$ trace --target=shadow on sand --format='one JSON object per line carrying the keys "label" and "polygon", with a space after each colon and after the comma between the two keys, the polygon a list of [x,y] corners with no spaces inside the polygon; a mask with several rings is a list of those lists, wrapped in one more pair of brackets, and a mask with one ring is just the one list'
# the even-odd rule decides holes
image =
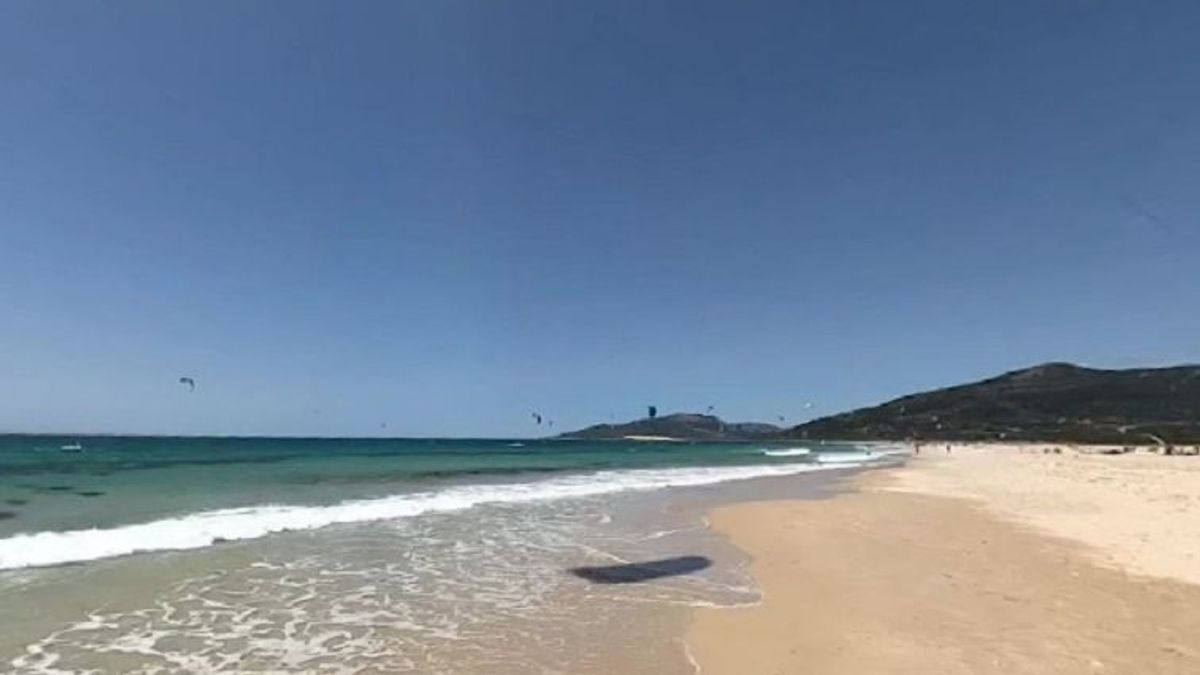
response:
{"label": "shadow on sand", "polygon": [[606,566],[578,567],[568,570],[574,575],[590,582],[600,584],[612,584],[639,583],[665,577],[689,574],[711,567],[712,561],[704,556],[681,556],[650,561]]}

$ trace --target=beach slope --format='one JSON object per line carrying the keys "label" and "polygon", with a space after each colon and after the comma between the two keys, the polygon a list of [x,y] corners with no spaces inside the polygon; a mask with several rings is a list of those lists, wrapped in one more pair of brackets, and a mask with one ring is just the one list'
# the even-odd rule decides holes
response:
{"label": "beach slope", "polygon": [[[753,573],[765,596],[760,606],[697,612],[688,636],[688,646],[703,673],[1165,673],[1200,672],[1200,587],[1170,573],[1186,555],[1199,518],[1180,523],[1178,538],[1158,533],[1159,519],[1183,517],[1174,512],[1155,519],[1141,511],[1145,536],[1169,550],[1161,567],[1139,565],[1137,522],[1122,521],[1122,536],[1083,538],[1068,515],[1085,508],[1097,523],[1128,505],[1126,498],[1101,499],[1087,476],[1126,471],[1120,461],[1133,459],[1121,494],[1136,495],[1144,489],[1128,484],[1143,481],[1166,492],[1190,485],[1188,458],[1080,457],[1008,450],[999,455],[956,447],[954,455],[919,460],[906,467],[859,476],[857,490],[827,500],[750,503],[721,508],[712,514],[712,525],[753,557]],[[1010,486],[1024,474],[1046,476],[1053,465],[1067,478],[1032,481],[1021,490]],[[1059,512],[1066,525],[1054,526],[1055,518],[1021,513],[1066,503]]]}

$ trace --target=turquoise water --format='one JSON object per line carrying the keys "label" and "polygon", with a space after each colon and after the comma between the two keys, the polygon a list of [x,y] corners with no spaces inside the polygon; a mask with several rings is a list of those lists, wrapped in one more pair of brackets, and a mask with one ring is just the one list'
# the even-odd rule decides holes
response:
{"label": "turquoise water", "polygon": [[[754,476],[738,467],[807,467],[818,455],[779,454],[780,447],[740,443],[664,443],[615,441],[388,439],[171,438],[143,437],[8,437],[0,438],[0,569],[89,559],[158,548],[193,548],[222,540],[251,538],[279,531],[313,528],[329,524],[402,517],[495,501],[510,501],[671,486],[676,483],[719,482],[727,475],[712,470],[729,469],[728,479]],[[69,542],[29,536],[113,528],[157,522],[161,526],[152,531],[123,531],[125,549],[108,541],[94,550],[81,535]],[[28,546],[61,547],[71,543],[74,553],[43,551],[40,556],[29,557]],[[176,523],[168,529],[165,520],[185,518],[203,513],[205,522]],[[820,446],[823,455],[854,451],[854,446]],[[278,507],[328,507],[283,512]],[[686,469],[707,469],[699,475]]]}
{"label": "turquoise water", "polygon": [[[0,671],[18,673],[104,672],[463,673],[691,673],[680,639],[689,607],[740,605],[758,598],[743,557],[703,525],[708,506],[734,499],[818,494],[839,469],[888,460],[888,454],[847,445],[797,447],[742,444],[480,440],[390,440],[0,437]],[[570,568],[681,558],[710,559],[705,570],[631,585],[594,585],[567,572]]]}

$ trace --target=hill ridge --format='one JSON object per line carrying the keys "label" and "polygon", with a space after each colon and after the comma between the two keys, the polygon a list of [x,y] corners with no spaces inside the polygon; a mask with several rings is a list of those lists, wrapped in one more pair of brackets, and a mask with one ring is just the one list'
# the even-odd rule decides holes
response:
{"label": "hill ridge", "polygon": [[729,441],[752,440],[779,436],[783,429],[775,425],[751,422],[726,422],[714,415],[680,412],[667,415],[644,418],[621,424],[599,424],[562,434],[558,438],[588,440],[622,439],[634,436],[661,437],[681,440],[718,441]]}
{"label": "hill ridge", "polygon": [[1200,364],[1149,368],[1099,369],[1066,362],[1049,362],[1011,371],[983,380],[905,395],[883,403],[813,420],[784,431],[783,437],[796,438],[905,440],[910,439],[951,440],[1052,440],[1115,443],[1143,443],[1153,436],[1169,442],[1200,442]]}

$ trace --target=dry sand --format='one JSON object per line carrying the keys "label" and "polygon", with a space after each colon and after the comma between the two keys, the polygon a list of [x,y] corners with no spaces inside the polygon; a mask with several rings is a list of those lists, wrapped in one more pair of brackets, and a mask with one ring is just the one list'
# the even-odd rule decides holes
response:
{"label": "dry sand", "polygon": [[864,675],[874,673],[1200,673],[1200,574],[1192,567],[1200,539],[1200,457],[1114,456],[1047,454],[1038,446],[955,446],[948,457],[940,445],[903,468],[864,474],[856,482],[861,490],[826,500],[752,503],[717,509],[712,524],[754,557],[753,570],[765,598],[756,608],[698,611],[688,635],[688,646],[703,673],[799,673]]}
{"label": "dry sand", "polygon": [[[904,491],[975,499],[1000,516],[1032,526],[1044,532],[1084,543],[1095,561],[1135,573],[1179,579],[1200,585],[1200,457],[1167,456],[1142,452],[1116,456],[1096,454],[1101,448],[1085,448],[1081,451],[1066,446],[993,444],[989,445],[954,445],[948,455],[943,445],[929,446],[904,470],[892,472],[885,486]],[[1057,448],[1064,454],[1047,453]]]}

